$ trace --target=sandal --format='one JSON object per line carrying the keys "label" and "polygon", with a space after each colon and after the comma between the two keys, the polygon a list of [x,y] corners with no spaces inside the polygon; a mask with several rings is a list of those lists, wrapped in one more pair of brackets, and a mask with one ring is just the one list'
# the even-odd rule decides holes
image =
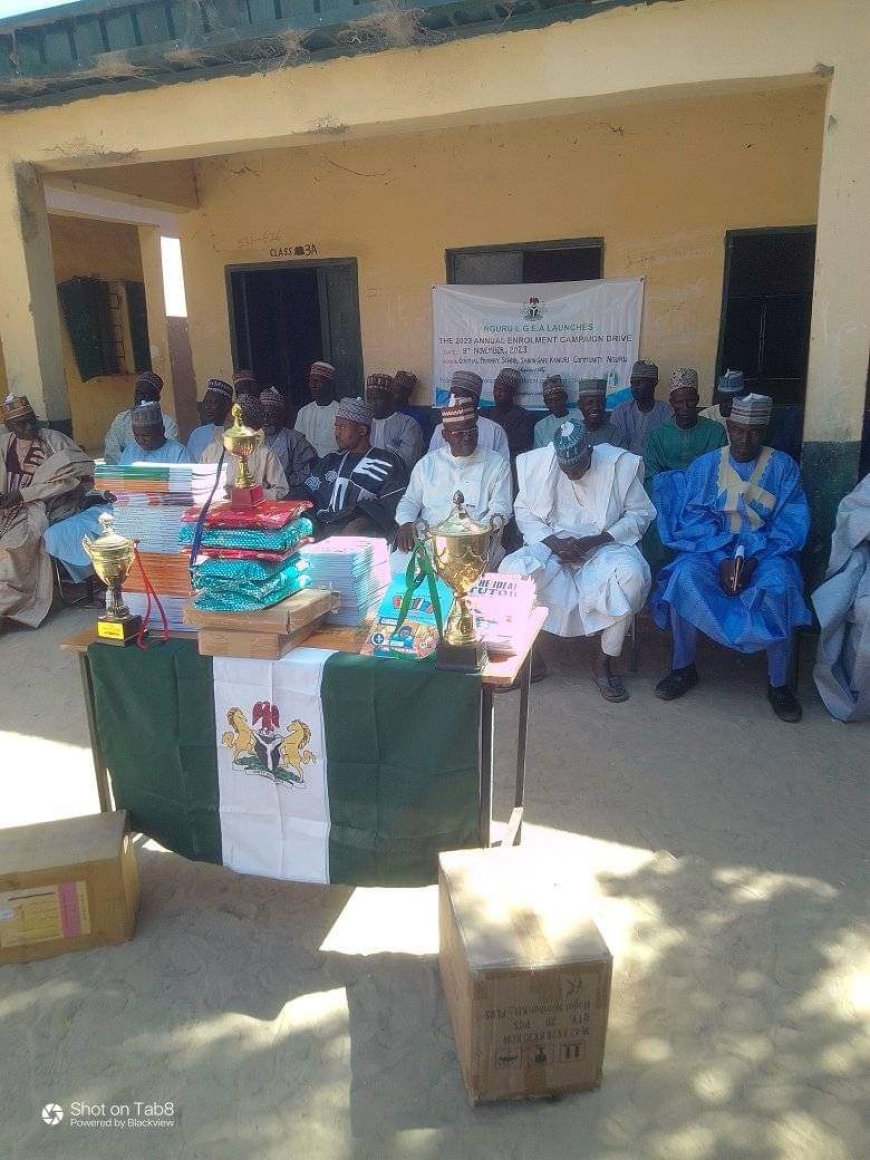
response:
{"label": "sandal", "polygon": [[620,703],[629,700],[629,694],[620,676],[613,674],[593,678],[603,699],[611,703]]}

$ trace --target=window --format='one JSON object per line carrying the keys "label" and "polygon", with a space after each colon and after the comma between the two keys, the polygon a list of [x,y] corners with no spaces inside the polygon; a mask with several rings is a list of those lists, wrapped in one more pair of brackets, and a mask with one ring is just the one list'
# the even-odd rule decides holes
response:
{"label": "window", "polygon": [[69,279],[58,286],[58,294],[69,334],[80,378],[84,382],[96,377],[133,373],[151,368],[144,286],[141,282],[110,281],[89,277]]}
{"label": "window", "polygon": [[576,281],[600,279],[603,275],[603,239],[591,238],[456,249],[446,251],[447,279],[450,284],[486,285]]}

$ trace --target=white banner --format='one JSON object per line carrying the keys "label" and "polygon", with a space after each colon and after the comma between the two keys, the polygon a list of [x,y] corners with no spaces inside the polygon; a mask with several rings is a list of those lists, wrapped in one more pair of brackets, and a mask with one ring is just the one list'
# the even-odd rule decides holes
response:
{"label": "white banner", "polygon": [[605,378],[610,406],[628,397],[628,381],[632,363],[637,359],[644,286],[643,278],[494,286],[433,286],[434,371],[433,376],[433,403],[440,406],[447,401],[452,373],[459,368],[476,372],[484,379],[483,402],[492,402],[492,383],[502,366],[519,368],[524,380],[515,402],[529,408],[543,408],[541,386],[547,376],[560,373],[572,404],[576,401],[578,380]]}

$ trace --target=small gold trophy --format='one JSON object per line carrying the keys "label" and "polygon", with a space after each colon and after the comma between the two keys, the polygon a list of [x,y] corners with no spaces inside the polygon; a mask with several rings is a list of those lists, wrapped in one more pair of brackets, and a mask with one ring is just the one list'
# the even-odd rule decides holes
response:
{"label": "small gold trophy", "polygon": [[241,407],[236,403],[232,408],[233,425],[226,429],[223,435],[223,444],[226,450],[238,458],[238,466],[235,481],[230,491],[230,505],[235,508],[251,508],[256,506],[263,500],[263,490],[261,485],[255,484],[251,476],[247,461],[249,456],[263,443],[264,435],[263,431],[243,426]]}
{"label": "small gold trophy", "polygon": [[504,526],[504,518],[498,514],[491,516],[488,527],[478,523],[468,514],[462,492],[458,491],[453,494],[453,509],[441,523],[430,529],[424,520],[417,520],[415,528],[418,539],[429,539],[435,570],[454,592],[454,601],[445,627],[444,638],[436,648],[436,665],[442,669],[471,672],[480,670],[487,661],[486,649],[475,633],[473,618],[467,599],[468,593],[487,569],[491,542]]}
{"label": "small gold trophy", "polygon": [[98,577],[107,586],[106,597],[106,613],[97,620],[97,635],[100,642],[120,646],[128,645],[136,636],[141,626],[142,618],[131,614],[123,599],[122,586],[129,574],[134,558],[135,542],[114,531],[114,516],[110,513],[103,513],[98,518],[103,531],[95,541],[85,536],[82,543]]}

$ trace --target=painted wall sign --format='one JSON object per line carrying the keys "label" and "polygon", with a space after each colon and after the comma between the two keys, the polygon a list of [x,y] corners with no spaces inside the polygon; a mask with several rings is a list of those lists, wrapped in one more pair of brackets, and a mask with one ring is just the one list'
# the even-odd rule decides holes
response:
{"label": "painted wall sign", "polygon": [[310,243],[305,243],[278,247],[271,247],[269,251],[269,255],[274,258],[295,257],[313,257],[318,256],[318,250],[316,244]]}
{"label": "painted wall sign", "polygon": [[642,310],[644,279],[638,278],[538,284],[433,286],[433,321],[434,343],[433,403],[441,406],[447,400],[452,373],[459,368],[477,372],[484,380],[483,401],[491,403],[493,379],[504,365],[519,368],[524,380],[515,400],[526,407],[543,408],[541,390],[544,379],[553,374],[561,374],[571,402],[576,401],[578,379],[606,378],[609,403],[616,403],[627,397],[630,368],[637,357]]}

